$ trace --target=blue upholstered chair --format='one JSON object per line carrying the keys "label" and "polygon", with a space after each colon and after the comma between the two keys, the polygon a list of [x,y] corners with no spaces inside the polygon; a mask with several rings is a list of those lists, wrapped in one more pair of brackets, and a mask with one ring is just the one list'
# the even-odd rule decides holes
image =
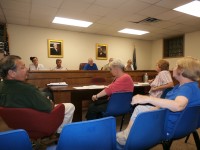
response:
{"label": "blue upholstered chair", "polygon": [[64,126],[59,139],[57,147],[56,146],[48,147],[47,150],[98,150],[115,150],[116,148],[116,122],[114,117],[106,117],[108,118],[103,118],[94,120],[79,122],[69,124]]}
{"label": "blue upholstered chair", "polygon": [[172,88],[168,88],[164,90],[160,98],[165,98],[168,92],[172,90],[174,88],[170,87]]}
{"label": "blue upholstered chair", "polygon": [[32,145],[28,135],[25,130],[19,129],[17,130],[13,130],[4,132],[0,132],[0,149],[3,150],[32,150]]}
{"label": "blue upholstered chair", "polygon": [[[197,142],[199,146],[200,144],[200,140],[198,140],[199,138],[198,132],[196,131],[195,131],[192,133],[196,144],[197,146]],[[190,136],[190,134],[186,137],[185,142],[186,144]],[[197,129],[200,128],[200,115],[199,117],[199,121]],[[200,150],[200,147],[199,148]]]}
{"label": "blue upholstered chair", "polygon": [[169,150],[173,141],[179,139],[183,138],[192,133],[194,133],[193,135],[195,134],[195,142],[198,150],[199,148],[200,150],[200,144],[198,135],[197,133],[197,137],[195,133],[198,126],[198,124],[200,116],[200,106],[193,106],[186,108],[180,115],[180,116],[176,123],[175,127],[173,131],[170,135],[165,135],[165,141],[163,143],[163,149],[165,150]]}
{"label": "blue upholstered chair", "polygon": [[154,146],[162,142],[163,138],[163,134],[165,121],[166,109],[161,109],[157,110],[148,112],[144,112],[138,115],[131,129],[125,146],[120,146],[122,145],[117,144],[117,149],[120,150],[140,150],[149,149]]}
{"label": "blue upholstered chair", "polygon": [[133,93],[131,92],[125,92],[123,93],[116,93],[112,94],[109,100],[107,107],[106,112],[104,112],[102,113],[103,117],[112,116],[122,116],[121,124],[120,127],[120,131],[121,131],[123,124],[125,115],[130,112],[132,111],[132,107],[131,104]]}

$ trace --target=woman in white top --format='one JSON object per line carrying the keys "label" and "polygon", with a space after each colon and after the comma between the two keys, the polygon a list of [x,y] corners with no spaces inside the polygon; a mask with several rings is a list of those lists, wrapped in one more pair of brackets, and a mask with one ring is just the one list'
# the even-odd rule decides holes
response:
{"label": "woman in white top", "polygon": [[149,92],[150,96],[157,97],[159,98],[162,94],[165,89],[169,88],[174,86],[172,78],[170,72],[168,71],[169,69],[169,62],[165,60],[162,59],[158,61],[156,66],[156,70],[158,73],[154,80],[149,80],[149,81],[151,88]]}
{"label": "woman in white top", "polygon": [[33,63],[29,65],[29,70],[44,70],[45,69],[43,64],[38,64],[38,58],[36,57],[30,57],[30,59],[32,62]]}
{"label": "woman in white top", "polygon": [[132,60],[130,58],[127,62],[127,64],[125,68],[126,71],[130,71],[134,70],[132,63]]}

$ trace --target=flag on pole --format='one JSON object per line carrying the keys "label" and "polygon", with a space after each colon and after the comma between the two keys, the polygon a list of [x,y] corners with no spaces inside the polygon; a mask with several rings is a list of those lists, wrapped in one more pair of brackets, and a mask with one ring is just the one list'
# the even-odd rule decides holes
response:
{"label": "flag on pole", "polygon": [[137,70],[136,55],[136,49],[134,45],[133,58],[133,66],[134,70]]}

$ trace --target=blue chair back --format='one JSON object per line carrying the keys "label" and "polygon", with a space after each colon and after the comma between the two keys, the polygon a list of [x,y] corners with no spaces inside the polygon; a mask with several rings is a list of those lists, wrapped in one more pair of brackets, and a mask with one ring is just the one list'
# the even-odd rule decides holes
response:
{"label": "blue chair back", "polygon": [[19,129],[18,130],[14,130],[2,132],[0,132],[0,149],[3,150],[32,150],[32,145],[30,141],[29,137],[25,130]]}
{"label": "blue chair back", "polygon": [[133,93],[131,92],[125,92],[123,93],[116,93],[112,94],[109,100],[107,107],[106,112],[103,113],[103,115],[104,117],[109,116],[116,116],[123,115],[131,111],[132,109],[131,104]]}
{"label": "blue chair back", "polygon": [[62,131],[58,142],[57,149],[58,150],[115,150],[116,148],[116,122],[114,117],[106,117],[108,118],[104,118],[95,120],[79,122],[69,124],[65,126],[64,127]]}
{"label": "blue chair back", "polygon": [[[172,133],[169,136],[165,131],[166,135],[165,140],[174,140],[186,137],[188,135],[193,132],[198,128],[198,124],[200,116],[200,106],[192,106],[185,108],[186,109],[181,112],[180,111],[180,116],[178,120],[177,120],[174,128]],[[166,124],[165,127],[167,126],[167,122],[166,120]],[[168,115],[169,111],[169,109],[167,113]],[[165,118],[167,119],[167,117]]]}
{"label": "blue chair back", "polygon": [[174,88],[170,87],[172,88],[168,88],[164,90],[160,98],[165,98],[168,92],[172,90]]}
{"label": "blue chair back", "polygon": [[166,109],[160,109],[158,110],[146,112],[139,114],[135,120],[133,125],[130,131],[126,144],[124,148],[126,150],[134,150],[132,149],[139,150],[149,149],[152,147],[162,142],[163,138],[164,126],[165,123]]}

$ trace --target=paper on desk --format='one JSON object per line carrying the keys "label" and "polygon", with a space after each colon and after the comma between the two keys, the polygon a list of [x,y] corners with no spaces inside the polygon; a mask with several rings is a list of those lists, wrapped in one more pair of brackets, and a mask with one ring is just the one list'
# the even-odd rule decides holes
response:
{"label": "paper on desk", "polygon": [[54,82],[56,83],[52,83],[46,84],[49,86],[65,86],[69,85],[65,82]]}
{"label": "paper on desk", "polygon": [[102,89],[106,87],[105,85],[88,85],[90,86],[84,86],[78,87],[74,87],[72,88],[79,89]]}
{"label": "paper on desk", "polygon": [[136,84],[133,85],[136,86],[149,86],[149,83],[147,82],[140,82]]}

